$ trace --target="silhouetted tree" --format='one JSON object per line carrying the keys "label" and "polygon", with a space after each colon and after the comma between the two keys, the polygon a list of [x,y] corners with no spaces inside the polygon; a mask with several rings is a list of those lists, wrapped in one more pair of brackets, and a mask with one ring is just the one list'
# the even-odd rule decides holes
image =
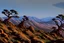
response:
{"label": "silhouetted tree", "polygon": [[8,17],[8,18],[4,20],[5,22],[9,21],[12,17],[14,17],[18,18],[19,17],[17,11],[16,11],[12,9],[9,11],[6,9],[5,8],[2,12],[4,15]]}
{"label": "silhouetted tree", "polygon": [[53,31],[50,33],[56,32],[56,27],[52,27]]}
{"label": "silhouetted tree", "polygon": [[26,19],[24,20],[29,20],[29,19],[26,15],[22,16]]}
{"label": "silhouetted tree", "polygon": [[23,28],[25,28],[24,22],[25,20],[26,19],[22,18],[24,20],[19,23],[18,27]]}
{"label": "silhouetted tree", "polygon": [[58,35],[61,35],[60,32],[62,29],[63,25],[64,15],[60,14],[57,16],[56,17],[56,18],[51,19],[54,21],[58,28],[59,29],[55,30]]}
{"label": "silhouetted tree", "polygon": [[24,20],[19,23],[18,27],[25,28],[27,27],[24,25],[24,24],[26,20],[29,20],[27,16],[24,15],[22,19],[22,20]]}

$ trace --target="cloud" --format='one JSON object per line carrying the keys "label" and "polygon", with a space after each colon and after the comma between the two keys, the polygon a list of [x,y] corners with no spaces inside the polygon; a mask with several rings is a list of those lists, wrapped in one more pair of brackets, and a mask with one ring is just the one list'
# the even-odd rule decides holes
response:
{"label": "cloud", "polygon": [[62,8],[64,9],[64,2],[60,2],[60,3],[53,4],[55,7]]}

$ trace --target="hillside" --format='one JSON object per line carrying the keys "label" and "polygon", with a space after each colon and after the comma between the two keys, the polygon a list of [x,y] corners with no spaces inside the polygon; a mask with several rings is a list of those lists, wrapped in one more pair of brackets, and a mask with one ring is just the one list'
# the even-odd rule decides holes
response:
{"label": "hillside", "polygon": [[[6,21],[0,21],[0,43],[60,43],[58,42],[64,43],[64,38],[63,37],[58,35],[59,34],[46,32],[44,30],[40,29],[37,27],[38,29],[35,28],[34,25],[33,26],[30,22],[27,22],[28,20],[25,21],[20,21],[22,22],[18,25],[16,25],[9,21],[5,22]],[[31,22],[36,25],[38,24],[39,27],[39,24],[37,23],[32,21]],[[24,22],[29,23],[32,25],[27,26],[29,25],[27,23],[27,25],[23,23],[26,23]]]}

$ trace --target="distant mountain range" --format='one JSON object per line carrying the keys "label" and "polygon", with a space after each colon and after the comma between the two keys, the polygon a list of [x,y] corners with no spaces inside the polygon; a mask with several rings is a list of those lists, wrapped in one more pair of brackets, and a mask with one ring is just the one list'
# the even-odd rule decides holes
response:
{"label": "distant mountain range", "polygon": [[[53,20],[51,19],[55,17],[48,17],[40,19],[36,17],[33,17],[29,16],[27,17],[31,20],[33,20],[37,22],[48,22]],[[22,15],[19,19],[21,20],[23,18]]]}
{"label": "distant mountain range", "polygon": [[[36,29],[42,29],[47,32],[49,32],[53,29],[50,28],[55,27],[56,27],[56,26],[52,20],[53,17],[49,17],[40,19],[35,17],[31,17],[29,16],[28,15],[29,21],[25,21],[26,28],[27,27],[32,26]],[[17,25],[21,22],[23,17],[22,16],[19,18],[12,18],[11,21],[13,24]]]}
{"label": "distant mountain range", "polygon": [[[26,24],[28,28],[30,25],[37,29],[42,29],[49,32],[49,31],[53,30],[50,28],[55,27],[56,27],[56,26],[52,20],[53,17],[49,17],[40,19],[36,17],[32,17],[28,16],[29,20],[30,21],[25,21],[25,26]],[[12,18],[11,21],[13,24],[18,25],[22,20],[23,16],[19,17],[21,18]],[[6,17],[2,17],[5,19],[6,19]]]}
{"label": "distant mountain range", "polygon": [[[40,23],[45,23],[50,24],[54,24],[54,21],[53,23],[52,18],[55,18],[53,17],[48,17],[40,19],[36,17],[33,17],[29,16],[27,17],[31,20],[33,20]],[[22,21],[23,16],[19,17],[21,18],[11,18],[19,22]],[[6,17],[2,17],[5,19],[6,19]],[[13,21],[12,19],[11,21]],[[15,22],[14,21],[14,23],[15,23]]]}

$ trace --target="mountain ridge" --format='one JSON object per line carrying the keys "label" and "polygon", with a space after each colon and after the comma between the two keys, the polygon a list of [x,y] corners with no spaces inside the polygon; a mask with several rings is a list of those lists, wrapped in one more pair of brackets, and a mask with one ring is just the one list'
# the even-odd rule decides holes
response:
{"label": "mountain ridge", "polygon": [[[62,37],[59,34],[56,34],[56,33],[52,33],[53,32],[50,33],[40,29],[37,27],[38,29],[35,29],[34,26],[32,24],[36,25],[35,27],[37,26],[42,27],[42,26],[44,27],[43,24],[41,24],[35,21],[32,21],[32,20],[26,20],[26,17],[25,20],[23,20],[20,22],[20,24],[16,25],[12,23],[11,21],[7,21],[6,23],[5,21],[0,21],[0,34],[1,36],[0,36],[0,41],[1,43],[52,43],[52,42],[55,43],[55,42],[58,43],[58,42],[64,42],[64,38]],[[26,25],[29,24],[30,26]],[[15,22],[15,19],[13,20]],[[46,26],[46,27],[48,27]],[[48,28],[47,29],[48,29]],[[60,40],[60,41],[59,41]]]}

